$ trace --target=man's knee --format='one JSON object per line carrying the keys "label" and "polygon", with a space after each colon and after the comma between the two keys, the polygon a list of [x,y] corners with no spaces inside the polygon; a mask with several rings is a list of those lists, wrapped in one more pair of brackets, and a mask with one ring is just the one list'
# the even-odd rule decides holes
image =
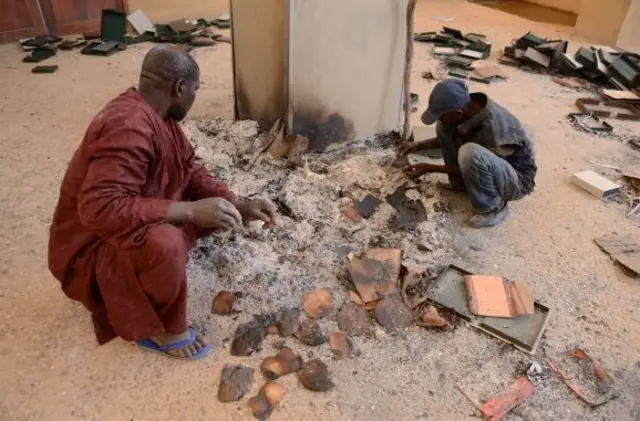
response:
{"label": "man's knee", "polygon": [[475,143],[465,143],[459,148],[458,153],[458,162],[461,172],[465,172],[477,167],[481,163],[483,162],[483,157],[487,150],[481,146]]}
{"label": "man's knee", "polygon": [[141,247],[142,255],[145,262],[138,262],[148,268],[153,268],[162,265],[167,266],[167,270],[176,269],[182,270],[186,266],[189,247],[185,232],[179,227],[169,224],[160,224],[149,229],[145,243]]}

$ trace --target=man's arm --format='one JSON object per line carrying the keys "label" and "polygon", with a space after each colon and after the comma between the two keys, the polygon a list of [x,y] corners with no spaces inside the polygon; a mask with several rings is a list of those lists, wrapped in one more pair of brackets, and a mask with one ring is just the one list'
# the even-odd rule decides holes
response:
{"label": "man's arm", "polygon": [[81,222],[90,230],[114,245],[119,246],[126,237],[147,225],[167,220],[167,214],[173,200],[141,197],[142,190],[146,184],[149,164],[154,158],[150,135],[142,129],[126,127],[111,130],[88,146],[89,168],[78,196],[78,211]]}
{"label": "man's arm", "polygon": [[437,138],[432,138],[417,142],[406,142],[400,145],[398,152],[399,155],[402,156],[412,153],[420,152],[421,151],[431,149],[436,149],[440,147],[439,143]]}
{"label": "man's arm", "polygon": [[460,169],[457,167],[449,167],[445,165],[439,165],[423,163],[421,164],[410,165],[403,168],[403,172],[411,179],[415,179],[427,173],[442,173],[452,175],[461,175]]}
{"label": "man's arm", "polygon": [[219,197],[231,201],[237,200],[235,194],[228,189],[223,183],[217,182],[205,167],[194,163],[194,157],[190,157],[190,161],[193,169],[191,173],[187,187],[185,191],[185,196],[186,200],[193,201],[214,197]]}

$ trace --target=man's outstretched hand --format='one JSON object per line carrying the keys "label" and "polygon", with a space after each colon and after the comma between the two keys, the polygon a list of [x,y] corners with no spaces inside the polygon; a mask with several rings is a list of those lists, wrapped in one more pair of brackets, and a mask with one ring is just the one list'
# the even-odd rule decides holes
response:
{"label": "man's outstretched hand", "polygon": [[413,180],[418,178],[427,172],[428,172],[427,168],[425,164],[417,164],[413,165],[405,166],[402,170],[405,175],[409,178]]}
{"label": "man's outstretched hand", "polygon": [[255,200],[246,202],[238,201],[234,204],[244,220],[247,221],[252,221],[259,220],[264,222],[266,227],[274,226],[276,222],[276,207],[271,201],[264,199]]}

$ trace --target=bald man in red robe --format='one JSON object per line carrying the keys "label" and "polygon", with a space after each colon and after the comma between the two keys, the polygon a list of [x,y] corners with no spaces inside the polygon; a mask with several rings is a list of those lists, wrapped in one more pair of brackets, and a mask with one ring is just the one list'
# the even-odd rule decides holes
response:
{"label": "bald man in red robe", "polygon": [[270,202],[263,200],[244,202],[211,176],[207,170],[195,163],[194,151],[179,125],[193,105],[199,84],[199,69],[194,59],[181,48],[158,45],[145,56],[138,88],[125,92],[105,106],[92,121],[65,174],[51,227],[48,258],[50,271],[61,283],[67,297],[81,302],[91,313],[97,339],[101,345],[118,336],[129,341],[135,341],[139,347],[177,358],[192,359],[204,356],[211,348],[187,323],[186,305],[187,295],[186,266],[189,252],[199,236],[229,229],[251,220],[263,220],[267,226],[275,224],[275,210]]}

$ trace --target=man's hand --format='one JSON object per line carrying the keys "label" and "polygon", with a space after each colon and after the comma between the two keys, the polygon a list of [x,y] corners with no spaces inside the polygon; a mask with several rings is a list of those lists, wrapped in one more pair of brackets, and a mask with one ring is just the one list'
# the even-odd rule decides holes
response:
{"label": "man's hand", "polygon": [[405,156],[409,154],[414,153],[418,151],[417,144],[417,142],[404,142],[399,146],[398,151],[398,155],[401,156]]}
{"label": "man's hand", "polygon": [[243,217],[245,221],[250,221],[259,220],[265,222],[265,227],[270,227],[275,225],[276,221],[276,207],[271,201],[263,199],[253,200],[255,201],[243,202],[239,201],[234,203],[237,209]]}
{"label": "man's hand", "polygon": [[233,227],[242,225],[242,216],[238,209],[230,202],[222,198],[207,198],[192,203],[189,212],[190,219],[195,225],[204,228],[216,228],[224,231],[232,229]]}
{"label": "man's hand", "polygon": [[429,171],[428,170],[427,164],[417,164],[413,165],[410,165],[403,168],[402,170],[405,175],[411,179],[416,179],[424,174]]}

